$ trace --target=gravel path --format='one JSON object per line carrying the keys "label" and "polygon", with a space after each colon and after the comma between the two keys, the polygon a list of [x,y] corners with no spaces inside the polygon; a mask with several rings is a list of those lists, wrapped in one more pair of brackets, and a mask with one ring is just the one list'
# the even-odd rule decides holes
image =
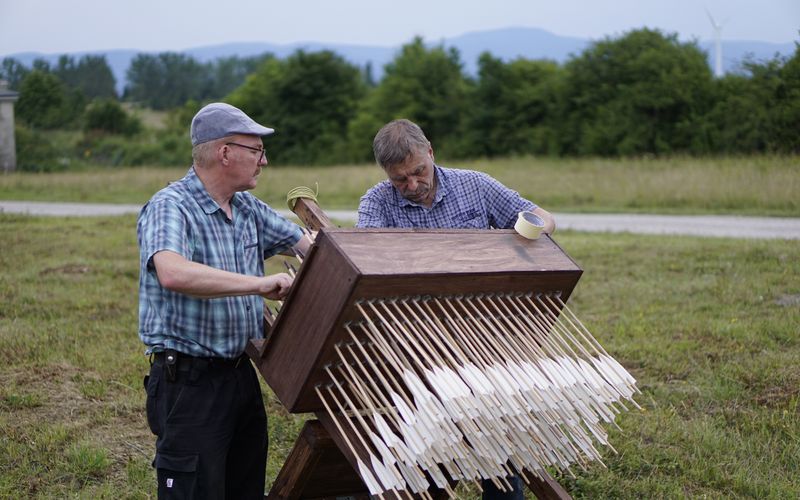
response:
{"label": "gravel path", "polygon": [[[712,216],[708,215],[686,216],[633,214],[593,214],[555,213],[559,229],[593,232],[627,232],[641,234],[665,234],[758,239],[800,239],[800,218],[751,217],[741,216]],[[57,216],[96,216],[134,214],[139,212],[140,205],[124,204],[62,203],[16,201],[0,201],[0,212],[36,215]],[[356,211],[326,210],[330,218],[346,223],[354,223],[356,219]],[[287,210],[278,210],[285,215],[293,215]]]}

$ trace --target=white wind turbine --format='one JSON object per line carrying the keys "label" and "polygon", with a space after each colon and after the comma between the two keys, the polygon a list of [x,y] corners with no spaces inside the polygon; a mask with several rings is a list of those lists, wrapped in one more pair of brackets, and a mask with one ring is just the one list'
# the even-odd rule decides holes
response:
{"label": "white wind turbine", "polygon": [[714,19],[710,12],[706,8],[706,12],[712,26],[714,41],[715,56],[714,67],[714,73],[715,77],[719,78],[723,76],[722,50],[721,41],[721,31],[726,21],[718,24]]}

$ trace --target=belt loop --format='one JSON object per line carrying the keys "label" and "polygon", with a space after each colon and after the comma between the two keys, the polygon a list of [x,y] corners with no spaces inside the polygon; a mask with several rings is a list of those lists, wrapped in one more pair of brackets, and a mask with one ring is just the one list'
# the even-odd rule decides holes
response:
{"label": "belt loop", "polygon": [[238,368],[241,363],[243,358],[247,355],[244,354],[241,354],[236,360],[234,367],[235,369]]}
{"label": "belt loop", "polygon": [[177,351],[168,348],[165,352],[165,356],[164,367],[166,371],[166,377],[169,382],[175,382],[177,377],[178,359],[178,355]]}

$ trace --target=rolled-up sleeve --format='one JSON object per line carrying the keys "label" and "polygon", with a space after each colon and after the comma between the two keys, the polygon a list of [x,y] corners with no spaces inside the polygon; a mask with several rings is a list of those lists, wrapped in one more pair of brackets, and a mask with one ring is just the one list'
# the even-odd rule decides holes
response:
{"label": "rolled-up sleeve", "polygon": [[301,228],[296,224],[283,217],[266,204],[258,200],[257,205],[259,213],[259,223],[261,226],[260,234],[262,239],[261,243],[264,250],[263,258],[265,259],[278,254],[286,250],[294,245],[302,238],[303,234]]}
{"label": "rolled-up sleeve", "polygon": [[138,221],[138,235],[142,256],[146,259],[148,268],[152,268],[152,258],[157,252],[166,250],[175,252],[186,258],[191,259],[190,239],[188,233],[188,227],[185,214],[181,210],[178,205],[168,200],[160,200],[149,203],[143,208]]}

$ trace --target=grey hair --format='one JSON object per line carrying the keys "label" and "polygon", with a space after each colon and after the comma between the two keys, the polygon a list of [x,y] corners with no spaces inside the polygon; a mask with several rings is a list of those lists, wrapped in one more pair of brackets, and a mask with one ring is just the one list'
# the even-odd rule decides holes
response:
{"label": "grey hair", "polygon": [[373,150],[376,161],[382,168],[387,169],[404,161],[411,154],[427,150],[431,145],[421,128],[416,124],[406,119],[397,119],[386,124],[377,133],[373,141]]}
{"label": "grey hair", "polygon": [[222,142],[227,140],[227,138],[221,138],[223,139],[214,140],[195,145],[192,149],[192,157],[194,165],[198,167],[202,167],[211,166],[216,150]]}

